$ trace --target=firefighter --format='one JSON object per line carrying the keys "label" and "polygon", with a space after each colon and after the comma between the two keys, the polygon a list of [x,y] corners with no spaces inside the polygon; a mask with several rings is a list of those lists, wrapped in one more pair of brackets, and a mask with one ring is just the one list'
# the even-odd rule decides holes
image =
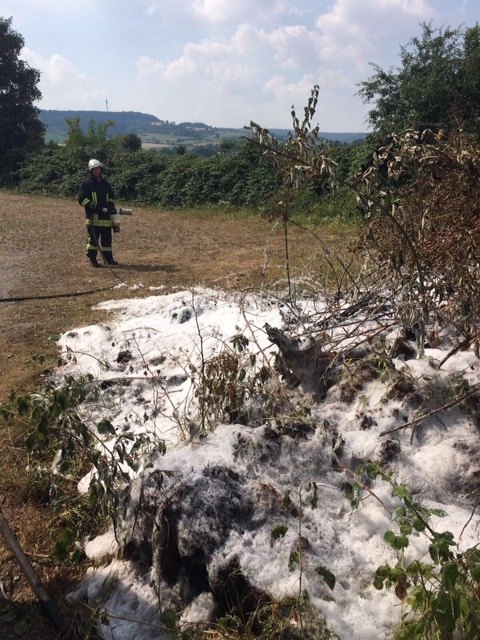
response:
{"label": "firefighter", "polygon": [[77,197],[79,204],[85,208],[86,216],[86,225],[88,237],[87,244],[87,257],[94,268],[101,267],[96,258],[100,243],[103,257],[108,265],[115,265],[119,264],[113,259],[112,244],[112,228],[115,233],[120,230],[118,226],[114,226],[113,217],[116,213],[113,190],[110,184],[102,175],[103,169],[102,163],[95,159],[91,159],[88,163],[88,169],[90,173],[90,177],[84,181],[80,187]]}

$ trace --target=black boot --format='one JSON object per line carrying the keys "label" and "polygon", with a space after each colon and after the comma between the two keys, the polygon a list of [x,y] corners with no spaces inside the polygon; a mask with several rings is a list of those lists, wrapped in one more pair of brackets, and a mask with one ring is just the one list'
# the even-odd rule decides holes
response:
{"label": "black boot", "polygon": [[101,266],[100,265],[97,260],[97,251],[92,250],[88,250],[87,253],[87,257],[94,268],[98,268]]}

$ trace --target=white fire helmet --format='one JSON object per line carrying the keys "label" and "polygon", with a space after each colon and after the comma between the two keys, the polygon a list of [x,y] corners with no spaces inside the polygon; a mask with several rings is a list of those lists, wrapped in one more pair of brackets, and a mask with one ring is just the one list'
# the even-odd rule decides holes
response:
{"label": "white fire helmet", "polygon": [[95,159],[91,159],[88,163],[88,170],[91,171],[95,168],[98,167],[103,168],[103,164],[97,160]]}

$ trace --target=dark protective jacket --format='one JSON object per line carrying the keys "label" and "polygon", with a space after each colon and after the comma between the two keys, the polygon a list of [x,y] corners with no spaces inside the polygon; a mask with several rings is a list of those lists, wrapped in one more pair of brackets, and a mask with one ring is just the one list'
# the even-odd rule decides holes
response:
{"label": "dark protective jacket", "polygon": [[86,216],[86,225],[88,226],[113,227],[113,220],[112,216],[115,212],[114,195],[113,189],[107,180],[100,175],[97,179],[92,175],[84,181],[80,187],[77,197],[79,204],[85,208]]}

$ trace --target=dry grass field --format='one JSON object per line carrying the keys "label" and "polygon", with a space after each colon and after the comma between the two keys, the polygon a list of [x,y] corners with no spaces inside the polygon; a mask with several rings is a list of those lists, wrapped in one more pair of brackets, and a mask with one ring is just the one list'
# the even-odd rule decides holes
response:
{"label": "dry grass field", "polygon": [[[134,214],[123,222],[120,234],[114,235],[114,255],[121,265],[114,268],[92,269],[85,257],[86,236],[83,211],[75,200],[60,200],[0,191],[0,220],[2,230],[0,244],[0,402],[5,401],[12,390],[19,392],[32,390],[41,385],[42,373],[56,366],[57,352],[55,337],[72,328],[102,321],[101,313],[91,308],[98,302],[115,298],[153,295],[201,285],[226,289],[246,289],[285,279],[285,241],[283,227],[259,218],[177,211],[161,211],[150,208],[134,208]],[[29,478],[23,434],[0,422],[0,508],[48,590],[64,606],[64,596],[79,577],[70,570],[58,566],[49,559],[56,533],[48,528],[48,508],[32,499],[28,491]],[[41,614],[35,598],[8,548],[0,535],[0,637],[5,640],[21,637],[25,640],[42,640],[55,637],[53,630]],[[309,234],[297,228],[289,232],[290,260],[293,274],[317,269],[322,246]],[[344,244],[347,238],[337,233],[322,231],[323,241]],[[166,287],[159,292],[148,287]],[[127,287],[114,288],[124,281]],[[9,599],[2,602],[2,593]]]}

